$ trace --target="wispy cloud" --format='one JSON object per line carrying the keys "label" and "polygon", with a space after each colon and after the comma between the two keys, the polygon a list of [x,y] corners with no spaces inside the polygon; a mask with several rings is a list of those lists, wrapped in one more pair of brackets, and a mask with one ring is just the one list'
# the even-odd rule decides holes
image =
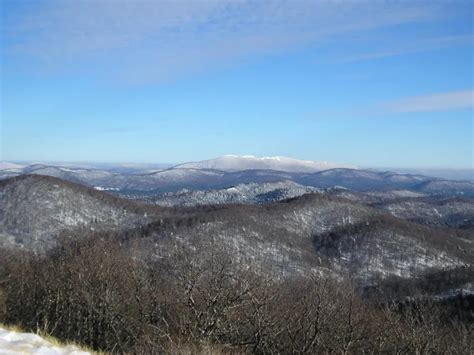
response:
{"label": "wispy cloud", "polygon": [[464,34],[466,35],[447,36],[425,39],[411,42],[407,44],[403,44],[393,47],[392,45],[391,49],[361,53],[349,56],[344,59],[344,61],[348,62],[370,60],[398,56],[406,54],[426,52],[461,46],[470,45],[474,42],[474,35],[470,34]]}
{"label": "wispy cloud", "polygon": [[51,0],[44,2],[25,3],[22,11],[6,16],[3,23],[5,57],[11,62],[26,62],[30,68],[62,69],[66,71],[75,66],[86,69],[90,73],[135,83],[157,82],[208,70],[233,65],[244,59],[329,39],[349,33],[433,18],[439,14],[439,6],[424,2],[363,1],[359,2],[317,1],[246,1],[242,0],[228,1],[217,0],[201,1],[162,1],[102,0],[94,1],[80,0],[74,1]]}
{"label": "wispy cloud", "polygon": [[366,119],[380,119],[412,113],[435,112],[449,112],[463,110],[474,110],[474,90],[462,90],[458,91],[413,96],[381,102],[375,102],[363,105],[356,105],[351,107],[328,109],[304,114],[302,118],[313,121],[314,119],[323,120]]}
{"label": "wispy cloud", "polygon": [[382,105],[382,112],[391,113],[404,113],[423,112],[448,111],[470,109],[474,109],[474,90],[466,90],[464,91],[460,91],[441,93],[419,96],[405,98],[398,100],[385,103]]}

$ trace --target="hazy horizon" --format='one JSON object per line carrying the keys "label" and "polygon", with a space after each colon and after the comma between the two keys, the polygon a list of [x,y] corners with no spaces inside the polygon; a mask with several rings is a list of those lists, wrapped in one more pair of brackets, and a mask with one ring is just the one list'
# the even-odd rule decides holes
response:
{"label": "hazy horizon", "polygon": [[[225,154],[221,156],[215,156],[200,160],[166,161],[111,161],[89,160],[43,160],[39,159],[5,160],[0,160],[0,162],[5,162],[25,165],[38,163],[39,164],[52,164],[50,165],[61,164],[65,165],[69,163],[72,167],[75,164],[108,165],[116,165],[157,166],[172,167],[183,164],[193,162],[206,161],[228,156],[264,158],[288,158],[298,160],[304,160],[297,157],[285,156],[270,156],[266,157],[247,154],[242,155],[232,154]],[[392,169],[428,171],[433,170],[447,170],[470,171],[474,171],[474,167],[442,166],[362,166],[353,166],[357,168],[364,169],[376,169],[381,170]],[[322,161],[331,163],[335,163],[353,165],[347,162],[338,161],[338,162],[323,160],[325,159],[316,160],[308,159],[311,161],[317,162]]]}

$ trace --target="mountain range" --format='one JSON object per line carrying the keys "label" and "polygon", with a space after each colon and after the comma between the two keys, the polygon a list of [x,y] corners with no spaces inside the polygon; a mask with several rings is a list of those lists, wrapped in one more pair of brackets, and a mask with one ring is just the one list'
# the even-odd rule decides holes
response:
{"label": "mountain range", "polygon": [[309,188],[323,189],[338,186],[357,191],[364,191],[404,189],[433,195],[456,196],[474,196],[474,182],[442,179],[416,174],[402,174],[389,171],[381,171],[370,169],[353,169],[333,164],[307,161],[279,157],[267,158],[225,156],[220,158],[200,162],[183,164],[169,168],[150,169],[150,166],[132,167],[105,166],[101,169],[72,166],[36,164],[0,169],[0,179],[27,174],[34,174],[52,176],[101,190],[114,191],[122,196],[133,197],[146,195],[153,196],[165,193],[175,193],[184,189],[192,191],[226,189],[242,184],[261,184],[290,182]]}
{"label": "mountain range", "polygon": [[378,278],[396,277],[409,278],[443,270],[471,266],[474,258],[474,182],[449,180],[420,175],[352,168],[286,158],[265,158],[226,156],[206,161],[150,170],[150,166],[129,170],[112,166],[102,169],[74,166],[34,164],[22,166],[5,165],[0,171],[0,244],[5,247],[45,252],[54,246],[58,238],[111,233],[137,253],[154,258],[168,256],[177,244],[190,248],[197,243],[211,244],[227,250],[239,261],[250,259],[256,262],[263,272],[287,274],[305,274],[312,272],[334,275],[350,274],[366,286]]}

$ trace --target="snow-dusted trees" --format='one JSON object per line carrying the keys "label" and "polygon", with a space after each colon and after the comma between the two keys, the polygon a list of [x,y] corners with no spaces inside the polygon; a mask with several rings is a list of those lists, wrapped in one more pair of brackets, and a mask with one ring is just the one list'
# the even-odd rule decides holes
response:
{"label": "snow-dusted trees", "polygon": [[[190,352],[195,353],[211,351],[266,354],[271,353],[454,353],[458,354],[467,353],[472,349],[473,330],[472,319],[457,320],[442,309],[439,302],[422,298],[417,301],[388,303],[363,300],[350,282],[313,276],[276,279],[265,272],[256,273],[247,259],[237,262],[221,247],[212,243],[196,243],[187,247],[176,245],[172,252],[159,258],[136,257],[130,246],[126,247],[112,235],[94,235],[79,242],[69,239],[65,240],[46,256],[35,256],[20,252],[4,251],[0,256],[0,322],[19,325],[29,330],[42,330],[64,340],[76,340],[100,350],[124,353]],[[462,302],[473,302],[467,298]]]}

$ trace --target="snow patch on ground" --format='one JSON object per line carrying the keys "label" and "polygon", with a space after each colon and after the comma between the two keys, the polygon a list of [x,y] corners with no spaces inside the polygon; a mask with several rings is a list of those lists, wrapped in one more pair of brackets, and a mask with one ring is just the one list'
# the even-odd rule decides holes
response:
{"label": "snow patch on ground", "polygon": [[38,335],[30,333],[22,333],[1,328],[0,329],[0,354],[9,355],[25,354],[44,355],[90,355],[90,353],[83,351],[76,347],[71,345],[65,346],[58,346],[47,341]]}

